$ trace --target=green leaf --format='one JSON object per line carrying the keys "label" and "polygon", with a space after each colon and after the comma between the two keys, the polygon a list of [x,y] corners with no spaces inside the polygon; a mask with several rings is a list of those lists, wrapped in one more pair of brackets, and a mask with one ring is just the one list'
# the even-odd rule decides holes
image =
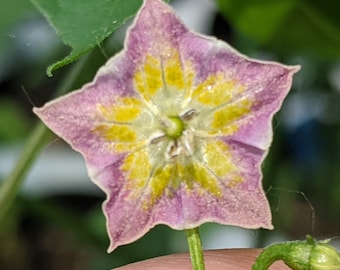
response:
{"label": "green leaf", "polygon": [[141,4],[143,0],[56,0],[31,0],[54,28],[64,43],[72,48],[71,53],[63,59],[51,65],[47,69],[48,76],[52,76],[53,71],[74,61],[94,47],[98,45],[114,31],[136,13]]}
{"label": "green leaf", "polygon": [[252,38],[261,44],[271,48],[279,52],[288,53],[296,52],[301,53],[307,53],[329,58],[340,58],[340,17],[338,14],[340,3],[317,0],[278,0],[274,1],[270,0],[260,0],[256,1],[250,0],[217,0],[220,10],[232,25],[240,32]]}

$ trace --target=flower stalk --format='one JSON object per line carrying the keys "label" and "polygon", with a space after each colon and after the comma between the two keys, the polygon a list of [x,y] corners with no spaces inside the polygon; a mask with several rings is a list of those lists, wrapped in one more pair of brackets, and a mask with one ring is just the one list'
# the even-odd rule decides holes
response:
{"label": "flower stalk", "polygon": [[[30,169],[41,150],[46,144],[52,134],[46,126],[40,122],[38,123],[29,136],[21,154],[16,164],[6,179],[5,179],[0,187],[0,222],[13,203],[17,194],[25,179]],[[80,59],[70,73],[66,77],[63,82],[57,90],[56,95],[61,95],[71,90],[83,67],[88,57],[87,56]]]}
{"label": "flower stalk", "polygon": [[205,270],[205,266],[204,262],[203,251],[199,232],[199,228],[197,227],[198,228],[188,229],[186,230],[187,240],[189,248],[190,256],[193,270]]}

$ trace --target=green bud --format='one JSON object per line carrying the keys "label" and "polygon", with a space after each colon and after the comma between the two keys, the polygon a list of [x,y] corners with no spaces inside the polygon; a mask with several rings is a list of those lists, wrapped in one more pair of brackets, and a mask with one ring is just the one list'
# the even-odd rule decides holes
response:
{"label": "green bud", "polygon": [[325,243],[321,244],[322,243],[317,243],[312,250],[310,257],[310,269],[313,270],[340,270],[340,256],[336,249],[330,245]]}
{"label": "green bud", "polygon": [[267,248],[259,255],[254,264],[252,270],[267,270],[272,263],[277,260],[281,260],[293,270],[340,270],[340,255],[336,249],[327,243],[329,240],[316,242],[311,236],[307,235],[306,240],[304,241],[295,241],[275,244]]}

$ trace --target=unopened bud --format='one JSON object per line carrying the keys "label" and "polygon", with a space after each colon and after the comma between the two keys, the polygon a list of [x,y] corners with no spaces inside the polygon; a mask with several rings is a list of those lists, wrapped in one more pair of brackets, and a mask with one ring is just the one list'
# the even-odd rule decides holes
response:
{"label": "unopened bud", "polygon": [[336,249],[330,245],[325,243],[317,243],[314,247],[311,252],[310,259],[310,269],[313,270],[340,270],[340,256]]}

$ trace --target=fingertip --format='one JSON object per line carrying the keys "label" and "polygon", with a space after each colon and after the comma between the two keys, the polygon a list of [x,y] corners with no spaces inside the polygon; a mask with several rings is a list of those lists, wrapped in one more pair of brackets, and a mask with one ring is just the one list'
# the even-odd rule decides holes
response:
{"label": "fingertip", "polygon": [[[204,252],[206,270],[238,270],[251,269],[253,263],[258,255],[263,249],[224,249],[222,250],[209,250]],[[182,254],[174,254],[150,259],[134,263],[114,269],[115,270],[192,270],[189,254],[184,253]],[[271,266],[270,270],[290,270],[283,262],[279,261]]]}

